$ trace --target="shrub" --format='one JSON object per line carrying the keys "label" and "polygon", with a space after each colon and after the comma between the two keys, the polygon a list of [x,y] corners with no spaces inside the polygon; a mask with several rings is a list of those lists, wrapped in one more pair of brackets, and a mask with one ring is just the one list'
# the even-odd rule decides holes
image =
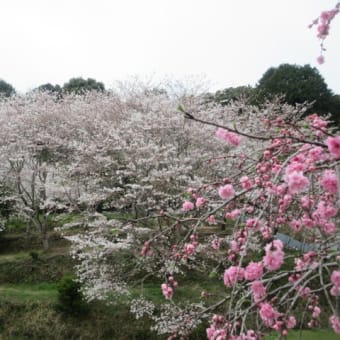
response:
{"label": "shrub", "polygon": [[70,315],[79,315],[86,314],[88,310],[88,306],[85,300],[81,290],[81,283],[77,281],[71,276],[66,276],[62,278],[57,287],[58,293],[58,302],[56,306],[57,310]]}

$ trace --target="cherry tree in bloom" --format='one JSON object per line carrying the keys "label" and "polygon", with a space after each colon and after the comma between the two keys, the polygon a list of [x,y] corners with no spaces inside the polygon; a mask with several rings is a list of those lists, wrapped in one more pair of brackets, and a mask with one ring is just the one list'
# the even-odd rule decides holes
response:
{"label": "cherry tree in bloom", "polygon": [[[11,119],[4,119],[2,143],[3,175],[9,176],[11,147],[19,148],[26,143],[9,145],[7,136],[16,134],[18,123],[29,138],[54,136],[45,142],[57,156],[44,165],[49,173],[45,180],[46,201],[54,207],[82,212],[84,232],[69,238],[74,244],[73,256],[78,260],[78,275],[88,299],[108,299],[116,294],[126,294],[134,273],[139,270],[156,278],[165,301],[163,306],[148,314],[155,322],[155,330],[161,334],[186,336],[204,320],[211,322],[206,334],[213,339],[218,335],[226,338],[251,337],[257,340],[269,327],[284,335],[297,325],[317,326],[320,318],[326,311],[319,303],[321,294],[325,298],[332,313],[329,317],[332,327],[337,330],[338,312],[332,296],[338,296],[339,288],[331,273],[339,271],[337,243],[339,239],[338,223],[339,211],[339,158],[336,151],[339,133],[329,126],[327,119],[314,115],[302,120],[306,107],[266,103],[262,109],[237,103],[224,107],[207,104],[199,97],[182,98],[183,104],[182,112],[176,112],[177,102],[159,95],[125,99],[111,95],[90,94],[86,97],[69,96],[60,102],[39,95],[18,106],[16,98],[2,104],[2,112],[12,113]],[[213,292],[203,291],[201,302],[183,303],[176,298],[184,273],[196,272],[217,275],[221,289]],[[279,237],[283,235],[302,241],[312,248],[313,252],[305,257],[303,248],[298,255]],[[134,216],[126,222],[110,220],[98,212],[107,210],[127,210]],[[239,136],[239,145],[216,137],[219,128]],[[133,258],[134,269],[128,272],[119,256]],[[301,320],[299,309],[306,308],[305,319]],[[30,155],[29,149],[22,149],[25,156]],[[49,110],[44,109],[43,102],[48,103]],[[28,172],[23,178],[32,178]],[[211,229],[208,235],[202,231]],[[255,328],[253,322],[260,320]]]}
{"label": "cherry tree in bloom", "polygon": [[[225,107],[205,103],[201,97],[183,97],[182,112],[176,112],[177,100],[157,95],[132,98],[117,98],[115,94],[89,94],[85,97],[67,96],[61,101],[41,95],[23,99],[14,98],[0,104],[3,127],[1,134],[2,179],[12,183],[19,210],[31,213],[32,207],[26,199],[34,196],[38,212],[61,209],[78,211],[83,219],[78,223],[85,228],[79,235],[67,236],[73,243],[73,255],[78,261],[77,272],[88,299],[108,299],[115,294],[127,294],[129,284],[138,270],[157,279],[164,298],[164,305],[156,309],[148,308],[148,314],[155,322],[154,328],[158,333],[173,336],[186,336],[203,321],[208,322],[207,337],[224,339],[260,338],[269,328],[285,336],[296,324],[316,327],[325,313],[335,331],[339,330],[339,311],[334,299],[339,296],[338,274],[339,270],[339,176],[338,133],[325,118],[315,115],[302,119],[306,106],[294,107],[267,102],[261,109],[238,102]],[[183,302],[177,299],[183,276],[195,272],[215,276],[221,290],[202,291],[201,301]],[[127,211],[132,215],[127,221],[109,220],[101,211]],[[227,138],[215,138],[218,129],[232,133],[240,143],[231,143]],[[299,250],[291,249],[287,239],[299,240]],[[133,261],[133,270],[125,267],[124,256]],[[21,170],[16,168],[23,158],[25,162]],[[138,304],[134,303],[134,310],[138,314]],[[34,182],[36,190],[28,191]],[[319,302],[326,301],[327,309]]]}

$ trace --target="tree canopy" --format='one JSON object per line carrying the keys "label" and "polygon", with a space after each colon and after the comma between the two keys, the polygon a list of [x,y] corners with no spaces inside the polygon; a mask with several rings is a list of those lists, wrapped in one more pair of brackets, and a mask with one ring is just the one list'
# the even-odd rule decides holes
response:
{"label": "tree canopy", "polygon": [[227,105],[231,103],[231,101],[239,100],[240,98],[244,99],[246,103],[251,103],[254,99],[255,94],[256,90],[253,87],[249,86],[240,86],[236,87],[232,87],[217,91],[214,96],[214,101],[215,101],[223,105]]}
{"label": "tree canopy", "polygon": [[64,92],[71,93],[79,94],[83,94],[89,91],[93,91],[93,90],[101,92],[105,90],[105,85],[101,82],[99,82],[92,78],[85,79],[81,77],[76,77],[78,78],[71,78],[68,82],[64,84],[63,88]]}
{"label": "tree canopy", "polygon": [[0,96],[10,97],[11,96],[15,94],[15,90],[13,86],[5,81],[1,79],[0,80]]}
{"label": "tree canopy", "polygon": [[277,67],[272,67],[267,70],[259,81],[257,87],[257,101],[260,103],[277,95],[284,95],[286,102],[291,105],[307,102],[315,102],[314,104],[308,113],[317,112],[320,114],[324,114],[330,112],[333,94],[316,68],[313,68],[309,65],[300,66],[300,65],[283,64]]}
{"label": "tree canopy", "polygon": [[57,85],[53,85],[50,83],[45,83],[47,84],[43,84],[36,88],[35,90],[43,92],[53,93],[57,93],[57,94],[61,93],[62,89],[60,85],[56,84]]}

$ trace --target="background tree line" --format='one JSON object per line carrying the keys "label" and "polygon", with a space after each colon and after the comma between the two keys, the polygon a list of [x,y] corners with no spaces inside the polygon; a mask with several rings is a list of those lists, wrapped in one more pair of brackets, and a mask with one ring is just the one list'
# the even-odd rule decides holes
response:
{"label": "background tree line", "polygon": [[252,105],[260,106],[278,96],[282,96],[282,101],[290,105],[301,104],[307,102],[312,104],[310,108],[305,112],[308,114],[317,113],[323,115],[331,113],[332,119],[338,122],[340,121],[340,95],[333,93],[328,87],[325,81],[316,68],[313,68],[309,65],[300,66],[300,65],[283,64],[277,67],[271,67],[265,72],[255,87],[248,86],[230,87],[209,95],[208,99],[227,106],[232,101],[242,98],[247,104]]}
{"label": "background tree line", "polygon": [[[290,105],[302,104],[307,102],[311,103],[311,107],[305,112],[308,114],[317,113],[323,115],[331,113],[333,121],[340,122],[340,95],[332,92],[328,87],[325,81],[317,69],[308,65],[282,64],[277,67],[271,67],[266,71],[258,82],[255,87],[249,86],[245,86],[231,87],[219,90],[214,93],[207,94],[208,101],[216,102],[223,105],[227,105],[232,101],[243,99],[246,104],[260,106],[276,97],[281,96],[282,101]],[[71,79],[62,86],[49,83],[43,84],[34,89],[33,91],[47,92],[61,97],[63,93],[84,94],[89,91],[97,91],[101,92],[105,91],[105,87],[103,83],[91,78],[76,77]],[[16,93],[15,88],[4,80],[0,80],[0,96],[9,97]]]}

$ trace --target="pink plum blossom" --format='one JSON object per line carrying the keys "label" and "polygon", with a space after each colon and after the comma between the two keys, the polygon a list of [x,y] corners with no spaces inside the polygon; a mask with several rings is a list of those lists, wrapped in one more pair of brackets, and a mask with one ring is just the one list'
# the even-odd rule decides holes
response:
{"label": "pink plum blossom", "polygon": [[325,222],[322,226],[322,230],[327,234],[334,234],[336,231],[336,227],[335,223],[331,222]]}
{"label": "pink plum blossom", "polygon": [[321,147],[314,147],[316,148],[312,148],[308,153],[308,158],[309,158],[313,161],[315,161],[322,160],[323,156],[323,148]]}
{"label": "pink plum blossom", "polygon": [[340,296],[340,287],[334,286],[333,286],[330,291],[331,295],[336,296]]}
{"label": "pink plum blossom", "polygon": [[286,324],[288,329],[291,329],[295,327],[296,325],[296,318],[293,316],[289,316]]}
{"label": "pink plum blossom", "polygon": [[204,206],[204,205],[207,201],[206,199],[202,197],[198,197],[196,200],[196,207],[199,208],[203,206]]}
{"label": "pink plum blossom", "polygon": [[291,194],[298,193],[305,190],[308,186],[309,182],[308,178],[304,176],[302,172],[298,171],[293,171],[293,172],[287,175],[286,180],[288,185],[289,191]]}
{"label": "pink plum blossom", "polygon": [[325,170],[321,178],[320,182],[324,190],[329,192],[332,193],[337,193],[338,191],[338,179],[334,170]]}
{"label": "pink plum blossom", "polygon": [[213,249],[218,250],[220,248],[222,241],[222,239],[220,238],[214,238],[216,239],[212,240],[211,245]]}
{"label": "pink plum blossom", "polygon": [[260,226],[260,221],[256,218],[250,218],[252,219],[247,219],[246,223],[246,227],[247,229],[251,229],[256,231],[259,230]]}
{"label": "pink plum blossom", "polygon": [[267,302],[264,303],[263,302],[260,308],[260,316],[266,326],[272,327],[275,323],[278,318],[281,314],[274,309],[272,305]]}
{"label": "pink plum blossom", "polygon": [[225,270],[224,275],[224,283],[226,287],[230,287],[236,283],[238,281],[242,280],[244,277],[244,270],[242,267],[236,266],[232,266]]}
{"label": "pink plum blossom", "polygon": [[312,317],[314,318],[318,318],[321,312],[321,309],[317,306],[315,306],[313,310]]}
{"label": "pink plum blossom", "polygon": [[335,286],[340,287],[340,270],[334,270],[331,275],[331,281]]}
{"label": "pink plum blossom", "polygon": [[168,285],[164,283],[161,286],[162,292],[165,298],[167,299],[171,299],[173,295],[174,291],[173,292],[173,288]]}
{"label": "pink plum blossom", "polygon": [[263,262],[265,267],[270,271],[274,271],[280,268],[282,265],[284,261],[284,254],[282,251],[278,250],[277,251],[269,252],[263,257]]}
{"label": "pink plum blossom", "polygon": [[265,267],[270,271],[274,271],[280,268],[282,265],[284,261],[283,243],[279,240],[275,240],[272,242],[267,244],[265,247],[266,254],[263,258],[263,262]]}
{"label": "pink plum blossom", "polygon": [[187,201],[183,203],[182,209],[186,212],[194,209],[194,204],[192,202],[188,201]]}
{"label": "pink plum blossom", "polygon": [[325,59],[323,55],[319,55],[317,58],[317,63],[321,65],[325,62]]}
{"label": "pink plum blossom", "polygon": [[333,329],[335,333],[340,334],[340,318],[338,316],[334,315],[332,315],[329,319],[331,323]]}
{"label": "pink plum blossom", "polygon": [[253,187],[253,183],[249,178],[248,176],[243,176],[240,178],[240,182],[243,189],[248,190],[252,188]]}
{"label": "pink plum blossom", "polygon": [[255,263],[257,262],[250,262],[246,268],[245,269],[244,276],[246,280],[251,281],[257,280],[261,278],[263,274],[263,266],[261,262]]}
{"label": "pink plum blossom", "polygon": [[266,298],[267,294],[266,290],[262,282],[257,280],[258,281],[254,281],[251,285],[251,290],[254,301],[257,303]]}
{"label": "pink plum blossom", "polygon": [[240,144],[241,139],[239,135],[233,132],[231,132],[222,128],[218,128],[216,132],[216,136],[220,139],[224,140],[230,144],[236,146]]}
{"label": "pink plum blossom", "polygon": [[229,218],[233,220],[237,219],[240,214],[241,214],[241,210],[239,209],[235,209],[229,213],[226,213],[225,216],[227,218]]}
{"label": "pink plum blossom", "polygon": [[210,224],[215,224],[216,222],[215,216],[214,215],[210,215],[207,219],[207,222]]}
{"label": "pink plum blossom", "polygon": [[191,243],[186,243],[184,246],[184,250],[186,254],[187,255],[189,256],[193,254],[195,250],[195,245],[194,245]]}
{"label": "pink plum blossom", "polygon": [[235,195],[235,191],[232,185],[231,184],[227,184],[227,185],[220,187],[218,192],[220,197],[225,200],[229,199]]}
{"label": "pink plum blossom", "polygon": [[335,159],[339,159],[340,157],[340,136],[336,136],[338,137],[328,137],[326,140],[326,144],[328,147],[329,151]]}

